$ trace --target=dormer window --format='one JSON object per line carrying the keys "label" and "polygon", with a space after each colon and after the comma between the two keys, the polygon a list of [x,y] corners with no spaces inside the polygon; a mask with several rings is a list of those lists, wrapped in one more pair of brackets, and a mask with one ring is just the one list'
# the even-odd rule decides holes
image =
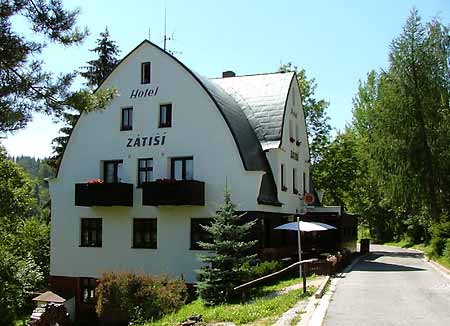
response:
{"label": "dormer window", "polygon": [[141,84],[149,84],[151,80],[151,63],[149,62],[145,62],[141,64]]}
{"label": "dormer window", "polygon": [[121,121],[121,130],[132,130],[132,113],[133,109],[132,107],[128,107],[126,108],[122,108]]}
{"label": "dormer window", "polygon": [[162,104],[164,105],[160,105],[159,125],[159,128],[164,128],[171,127],[172,115],[172,104]]}

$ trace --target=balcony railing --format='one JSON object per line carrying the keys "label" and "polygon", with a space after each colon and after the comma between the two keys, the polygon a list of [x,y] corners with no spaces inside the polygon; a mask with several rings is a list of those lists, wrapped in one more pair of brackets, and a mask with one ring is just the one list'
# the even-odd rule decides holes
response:
{"label": "balcony railing", "polygon": [[201,181],[191,180],[162,180],[160,181],[142,183],[142,204],[151,206],[168,205],[194,205],[203,206],[205,203],[205,183]]}
{"label": "balcony railing", "polygon": [[133,185],[125,183],[79,183],[75,185],[75,206],[133,206]]}

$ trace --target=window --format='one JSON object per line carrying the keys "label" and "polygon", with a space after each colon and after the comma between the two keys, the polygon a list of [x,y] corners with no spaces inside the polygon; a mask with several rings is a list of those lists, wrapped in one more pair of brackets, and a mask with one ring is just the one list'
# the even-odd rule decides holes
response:
{"label": "window", "polygon": [[293,172],[293,180],[292,178],[293,186],[293,192],[294,194],[298,194],[297,185],[296,175],[297,173],[295,168],[294,167],[292,174]]}
{"label": "window", "polygon": [[141,64],[141,84],[149,84],[151,80],[151,63],[149,62],[145,62]]}
{"label": "window", "polygon": [[295,125],[295,138],[298,142],[299,138],[299,128],[297,122]]}
{"label": "window", "polygon": [[148,182],[153,181],[153,159],[149,158],[145,159],[139,159],[138,162],[138,187],[141,187],[143,182]]}
{"label": "window", "polygon": [[133,220],[133,248],[144,248],[157,249],[157,219],[140,218]]}
{"label": "window", "polygon": [[284,164],[281,164],[281,189],[282,191],[286,191],[287,190],[285,176],[285,168]]}
{"label": "window", "polygon": [[192,218],[191,221],[191,235],[190,240],[191,238],[190,249],[193,250],[202,250],[204,249],[199,246],[198,242],[212,243],[212,238],[211,234],[204,230],[202,226],[207,226],[211,225],[212,219],[210,218]]}
{"label": "window", "polygon": [[82,302],[86,304],[93,304],[95,301],[96,278],[80,278],[80,282],[81,298]]}
{"label": "window", "polygon": [[304,171],[303,174],[303,195],[306,194],[306,175]]}
{"label": "window", "polygon": [[172,104],[162,104],[164,105],[160,105],[159,125],[159,128],[162,128],[171,127],[172,113]]}
{"label": "window", "polygon": [[289,139],[292,143],[293,142],[295,141],[294,136],[293,121],[291,120],[289,120]]}
{"label": "window", "polygon": [[132,116],[133,108],[131,107],[127,107],[129,108],[122,108],[121,126],[121,130],[132,130]]}
{"label": "window", "polygon": [[102,218],[81,218],[81,247],[102,247]]}
{"label": "window", "polygon": [[117,160],[113,161],[104,161],[104,182],[107,183],[117,183],[121,182],[121,177],[123,165],[123,161],[121,160]]}
{"label": "window", "polygon": [[173,158],[171,161],[171,179],[180,180],[193,180],[193,158],[191,157],[188,157],[184,158]]}

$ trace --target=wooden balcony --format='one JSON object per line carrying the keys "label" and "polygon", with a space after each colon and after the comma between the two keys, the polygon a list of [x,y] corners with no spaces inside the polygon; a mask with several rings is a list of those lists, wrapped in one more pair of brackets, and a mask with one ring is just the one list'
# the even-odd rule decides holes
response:
{"label": "wooden balcony", "polygon": [[125,183],[79,183],[75,185],[75,205],[78,206],[133,206],[133,185]]}
{"label": "wooden balcony", "polygon": [[142,183],[142,204],[150,206],[170,205],[174,206],[185,205],[192,205],[203,206],[205,203],[205,183],[201,181],[191,180],[163,180],[159,181]]}

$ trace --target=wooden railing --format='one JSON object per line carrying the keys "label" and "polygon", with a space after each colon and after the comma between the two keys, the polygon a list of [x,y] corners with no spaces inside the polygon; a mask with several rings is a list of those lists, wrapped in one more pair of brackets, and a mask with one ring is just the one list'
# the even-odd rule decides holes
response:
{"label": "wooden railing", "polygon": [[[317,262],[320,260],[318,259],[310,259],[306,260],[303,260],[299,262],[296,262],[287,267],[284,268],[278,271],[264,276],[254,280],[248,282],[233,288],[235,290],[240,290],[251,287],[260,282],[280,275],[300,265],[304,266],[309,263]],[[302,273],[303,283],[303,291],[305,294],[306,290],[306,274],[304,269]]]}

